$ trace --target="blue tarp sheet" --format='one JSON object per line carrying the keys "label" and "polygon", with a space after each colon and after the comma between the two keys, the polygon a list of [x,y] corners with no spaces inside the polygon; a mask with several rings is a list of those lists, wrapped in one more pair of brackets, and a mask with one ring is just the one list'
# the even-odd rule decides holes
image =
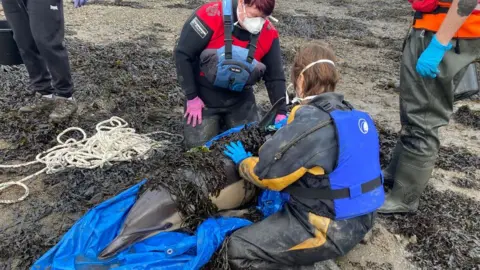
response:
{"label": "blue tarp sheet", "polygon": [[237,218],[210,218],[203,222],[197,229],[195,235],[173,232],[163,232],[138,243],[123,251],[116,256],[107,260],[98,260],[97,256],[117,235],[130,209],[134,204],[140,187],[144,184],[145,180],[118,195],[100,204],[89,211],[78,221],[71,228],[63,237],[60,242],[46,253],[33,265],[31,269],[46,269],[57,270],[76,269],[80,270],[89,269],[115,269],[119,270],[136,269],[153,269],[172,270],[183,269],[187,270],[199,269],[206,264],[228,234],[240,228],[252,224],[248,220]]}

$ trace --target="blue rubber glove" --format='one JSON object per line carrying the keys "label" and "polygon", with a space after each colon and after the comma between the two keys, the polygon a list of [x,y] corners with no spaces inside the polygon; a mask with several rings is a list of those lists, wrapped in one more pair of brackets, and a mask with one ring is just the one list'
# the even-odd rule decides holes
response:
{"label": "blue rubber glove", "polygon": [[87,0],[74,0],[74,7],[77,8],[78,8],[86,4],[87,2]]}
{"label": "blue rubber glove", "polygon": [[416,71],[423,77],[436,78],[439,71],[438,67],[444,56],[446,52],[452,48],[452,44],[450,43],[447,45],[442,45],[437,39],[435,34],[430,43],[418,60],[416,67]]}
{"label": "blue rubber glove", "polygon": [[248,157],[251,157],[252,155],[249,151],[248,154],[244,148],[244,147],[240,141],[236,141],[238,142],[230,142],[232,143],[226,145],[226,150],[224,152],[225,155],[232,159],[234,163],[238,165],[241,162]]}

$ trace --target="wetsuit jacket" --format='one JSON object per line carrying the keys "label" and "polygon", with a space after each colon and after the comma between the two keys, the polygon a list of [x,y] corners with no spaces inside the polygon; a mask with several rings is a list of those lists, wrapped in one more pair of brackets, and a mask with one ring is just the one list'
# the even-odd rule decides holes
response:
{"label": "wetsuit jacket", "polygon": [[[199,96],[209,108],[222,108],[229,107],[243,100],[253,93],[253,87],[248,87],[240,93],[214,87],[200,70],[199,61],[200,54],[207,49],[218,49],[224,46],[224,27],[222,15],[222,2],[210,2],[198,8],[187,21],[183,28],[175,50],[175,56],[178,79],[189,100]],[[261,62],[267,67],[263,78],[272,104],[285,95],[286,88],[285,79],[281,57],[281,50],[277,30],[268,20],[260,33],[257,45],[257,49],[254,56],[257,61]],[[232,32],[234,45],[247,48],[251,34],[237,24]],[[237,22],[237,1],[233,0],[233,20]],[[287,113],[284,106],[279,113]]]}
{"label": "wetsuit jacket", "polygon": [[[336,129],[328,112],[319,108],[322,102],[328,101],[338,110],[351,110],[343,101],[343,95],[335,93],[324,93],[311,101],[309,105],[303,105],[294,107],[288,119],[288,124],[276,132],[274,136],[259,149],[259,157],[251,157],[244,160],[240,165],[240,173],[242,177],[261,187],[273,190],[281,191],[290,186],[310,188],[329,188],[329,180],[326,174],[330,173],[335,169],[338,156],[338,142],[336,136]],[[308,199],[291,195],[289,203],[299,210],[314,213],[318,215],[330,218],[334,217],[334,207],[331,200]],[[294,147],[289,148],[277,162],[276,159],[280,150],[300,136],[323,122],[325,126],[297,142]]]}

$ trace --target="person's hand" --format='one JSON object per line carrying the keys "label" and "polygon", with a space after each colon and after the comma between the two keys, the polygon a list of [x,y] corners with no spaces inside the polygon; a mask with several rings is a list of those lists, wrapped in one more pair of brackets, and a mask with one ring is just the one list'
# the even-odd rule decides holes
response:
{"label": "person's hand", "polygon": [[184,117],[188,117],[187,122],[188,125],[192,124],[194,128],[198,122],[199,126],[202,122],[202,111],[205,105],[204,104],[202,100],[198,97],[195,98],[187,101],[187,105],[186,112],[184,116]]}
{"label": "person's hand", "polygon": [[78,8],[86,4],[87,2],[87,0],[74,0],[74,7],[77,8]]}
{"label": "person's hand", "polygon": [[451,42],[444,46],[437,40],[436,35],[434,35],[429,45],[421,55],[417,62],[416,71],[423,77],[436,78],[439,71],[438,67],[444,56],[446,52],[452,48]]}
{"label": "person's hand", "polygon": [[282,114],[277,114],[275,120],[274,124],[276,124],[283,120],[287,118],[286,115]]}
{"label": "person's hand", "polygon": [[236,141],[238,142],[230,142],[232,143],[226,145],[226,149],[228,149],[224,151],[224,154],[230,158],[237,165],[245,159],[252,156],[252,155],[249,151],[248,154],[244,148],[244,147],[240,141]]}

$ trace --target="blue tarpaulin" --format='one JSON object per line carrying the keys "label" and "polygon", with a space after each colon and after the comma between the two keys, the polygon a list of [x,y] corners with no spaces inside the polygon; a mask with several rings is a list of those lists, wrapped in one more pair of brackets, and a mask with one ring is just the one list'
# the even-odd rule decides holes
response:
{"label": "blue tarpaulin", "polygon": [[116,237],[130,209],[135,203],[139,189],[145,182],[144,180],[131,188],[91,209],[78,221],[72,227],[63,237],[60,242],[46,253],[33,265],[31,269],[69,270],[74,269],[80,270],[87,269],[115,269],[119,270],[136,269],[160,269],[165,270],[190,269],[199,269],[207,263],[228,234],[240,228],[252,224],[248,220],[237,218],[209,218],[198,227],[195,235],[175,232],[162,232],[143,241],[135,244],[113,257],[106,260],[97,259],[98,254]]}

